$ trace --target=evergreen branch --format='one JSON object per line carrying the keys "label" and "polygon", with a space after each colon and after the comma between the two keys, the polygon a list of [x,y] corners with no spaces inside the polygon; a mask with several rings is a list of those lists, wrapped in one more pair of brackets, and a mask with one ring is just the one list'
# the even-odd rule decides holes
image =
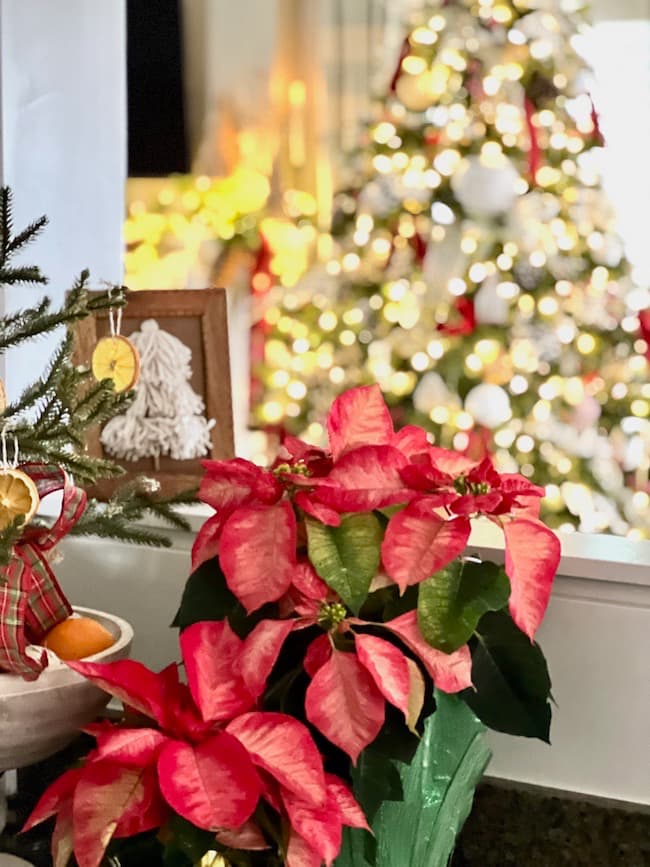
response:
{"label": "evergreen branch", "polygon": [[[24,516],[20,515],[15,518],[13,522],[0,531],[0,566],[6,566],[10,561],[14,544],[18,541],[23,531],[24,525]],[[0,586],[2,583],[2,578],[0,575]]]}
{"label": "evergreen branch", "polygon": [[118,490],[107,506],[108,509],[118,509],[132,520],[140,520],[147,514],[153,515],[168,523],[172,526],[187,532],[191,530],[189,522],[175,511],[174,507],[185,504],[196,503],[196,489],[189,490],[167,497],[156,497],[157,483],[145,476],[140,476]]}
{"label": "evergreen branch", "polygon": [[15,428],[12,432],[19,440],[21,460],[59,464],[79,482],[85,484],[92,484],[101,478],[117,478],[125,472],[111,460],[94,457],[70,450],[71,438],[69,430],[64,425],[44,433],[36,433],[32,427],[26,425]]}
{"label": "evergreen branch", "polygon": [[[48,223],[47,217],[43,216],[31,223],[24,229],[12,238],[7,245],[5,255],[14,253],[35,239],[42,231]],[[47,278],[43,276],[39,282],[47,282]]]}
{"label": "evergreen branch", "polygon": [[111,380],[103,380],[90,386],[77,403],[70,406],[73,424],[81,430],[104,422],[113,417],[126,411],[134,398],[134,392],[127,392],[115,393]]}
{"label": "evergreen branch", "polygon": [[[4,328],[14,327],[18,322],[22,321],[25,312],[21,310],[16,312],[4,314],[2,317],[1,326]],[[43,297],[33,309],[35,315],[44,315],[49,309],[51,303],[49,297]]]}
{"label": "evergreen branch", "polygon": [[10,242],[10,238],[12,227],[12,194],[9,187],[3,186],[0,190],[0,268],[6,262],[8,246]]}
{"label": "evergreen branch", "polygon": [[94,535],[114,538],[139,544],[169,547],[171,543],[165,535],[141,524],[147,515],[154,515],[177,529],[190,532],[191,528],[187,520],[174,510],[175,506],[185,503],[195,502],[195,491],[188,491],[166,498],[157,497],[152,491],[151,480],[144,477],[138,477],[117,491],[107,503],[100,503],[95,500],[89,501],[86,511],[72,532],[78,535]]}
{"label": "evergreen branch", "polygon": [[[95,311],[112,307],[123,307],[126,303],[126,290],[122,287],[116,287],[109,292],[100,293],[91,296],[86,286],[90,273],[85,269],[77,279],[61,307],[54,311],[49,311],[50,303],[49,298],[32,308],[27,308],[12,316],[9,321],[3,320],[0,324],[0,352],[25,341],[50,332],[60,326],[85,318]],[[2,271],[0,271],[0,282],[2,282]]]}
{"label": "evergreen branch", "polygon": [[[23,461],[34,461],[61,466],[82,484],[94,484],[98,479],[119,477],[125,471],[111,459],[91,457],[85,451],[85,433],[91,427],[100,424],[126,410],[133,398],[133,393],[115,393],[111,380],[96,383],[89,368],[72,365],[74,334],[68,333],[55,351],[41,376],[23,390],[22,394],[0,414],[0,424],[17,439]],[[146,514],[153,514],[174,528],[190,531],[189,523],[176,512],[175,506],[193,500],[194,494],[189,492],[169,498],[155,498],[148,480],[137,479],[118,492],[107,505],[91,501],[74,532],[115,538],[140,544],[166,546],[170,544],[166,536],[139,523]],[[33,305],[0,318],[0,352],[105,309],[125,306],[126,287],[113,287],[107,292],[91,293],[87,285],[90,274],[83,270],[60,306],[54,309],[46,296]],[[47,281],[37,266],[11,266],[10,259],[40,234],[47,222],[45,218],[36,220],[14,235],[12,227],[12,196],[8,187],[0,188],[0,284],[43,283]],[[0,532],[0,563],[8,562],[14,545],[22,533],[22,521],[19,517],[13,524]]]}
{"label": "evergreen branch", "polygon": [[46,277],[41,273],[39,268],[35,266],[23,266],[14,268],[0,267],[0,285],[13,285],[21,283],[35,284],[45,284],[48,282]]}
{"label": "evergreen branch", "polygon": [[126,542],[154,547],[171,547],[171,540],[163,534],[136,524],[120,515],[104,515],[89,508],[71,531],[69,535],[84,536],[89,535],[104,538],[111,538]]}
{"label": "evergreen branch", "polygon": [[73,336],[68,334],[56,350],[49,363],[42,377],[25,389],[16,402],[9,404],[4,413],[5,419],[11,418],[22,412],[38,405],[52,390],[56,389],[64,373],[64,366],[69,363],[73,346]]}
{"label": "evergreen branch", "polygon": [[113,285],[110,290],[103,293],[95,294],[88,299],[87,308],[89,312],[94,312],[106,309],[124,307],[127,303],[127,299],[128,287]]}
{"label": "evergreen branch", "polygon": [[42,217],[33,222],[16,235],[12,237],[13,221],[13,202],[11,190],[5,186],[0,189],[0,285],[9,285],[19,283],[46,283],[47,281],[37,266],[25,266],[17,268],[7,268],[8,263],[13,255],[21,250],[38,236],[47,223],[47,217]]}

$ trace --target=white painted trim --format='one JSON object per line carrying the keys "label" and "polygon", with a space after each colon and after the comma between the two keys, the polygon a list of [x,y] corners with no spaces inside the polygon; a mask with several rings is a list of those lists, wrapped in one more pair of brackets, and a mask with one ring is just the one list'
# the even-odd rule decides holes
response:
{"label": "white painted trim", "polygon": [[[610,535],[598,534],[558,533],[562,548],[562,557],[558,573],[564,576],[618,584],[628,584],[650,587],[650,541],[636,541]],[[468,549],[476,552],[484,559],[492,559],[502,563],[504,555],[503,535],[495,525],[488,521],[479,520],[474,523]],[[214,511],[202,503],[179,510],[188,521],[194,535],[204,522]],[[175,537],[175,543],[183,547],[191,547],[192,537],[182,533]],[[147,525],[158,528],[165,527],[162,523],[150,520]]]}
{"label": "white painted trim", "polygon": [[[650,587],[650,541],[635,541],[616,536],[599,534],[559,533],[562,549],[562,556],[558,574],[614,583],[633,584]],[[479,554],[486,559],[503,559],[503,547],[502,535],[499,529],[491,523],[479,521],[474,524],[469,546],[476,549]]]}

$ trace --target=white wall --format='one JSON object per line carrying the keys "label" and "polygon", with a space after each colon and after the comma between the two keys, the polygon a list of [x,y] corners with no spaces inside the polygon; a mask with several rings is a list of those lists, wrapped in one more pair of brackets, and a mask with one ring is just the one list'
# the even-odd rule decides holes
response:
{"label": "white wall", "polygon": [[[86,0],[0,0],[0,181],[11,186],[15,196],[15,227],[19,227],[45,213],[51,222],[41,239],[30,248],[24,260],[38,265],[50,279],[48,294],[59,301],[83,267],[89,268],[96,287],[103,281],[122,281],[122,229],[126,167],[126,110],[125,13],[123,1],[93,2]],[[42,370],[56,341],[52,339],[26,345],[0,360],[0,375],[4,375],[11,398]],[[9,311],[32,303],[43,294],[41,289],[17,287],[1,291],[0,304]]]}

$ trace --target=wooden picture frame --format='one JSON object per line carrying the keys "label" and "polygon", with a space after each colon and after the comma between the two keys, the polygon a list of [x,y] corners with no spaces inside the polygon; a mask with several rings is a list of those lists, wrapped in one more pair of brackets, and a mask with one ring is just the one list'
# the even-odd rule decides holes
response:
{"label": "wooden picture frame", "polygon": [[[155,319],[161,328],[179,338],[192,352],[192,374],[190,385],[204,400],[206,417],[216,422],[210,432],[211,443],[206,458],[229,459],[234,456],[233,420],[228,339],[226,291],[222,287],[196,290],[142,290],[128,293],[127,306],[123,308],[120,332],[125,338],[138,329],[145,319]],[[125,469],[126,475],[117,480],[102,480],[89,493],[100,499],[108,499],[119,485],[139,475],[145,475],[158,480],[162,494],[170,495],[198,486],[202,473],[200,459],[176,460],[165,455],[156,460],[149,458],[133,461],[115,459]],[[108,311],[101,312],[72,326],[75,337],[75,363],[89,365],[98,340],[111,332]],[[100,439],[101,429],[96,427],[87,435],[87,450],[91,456],[115,458],[105,452]]]}

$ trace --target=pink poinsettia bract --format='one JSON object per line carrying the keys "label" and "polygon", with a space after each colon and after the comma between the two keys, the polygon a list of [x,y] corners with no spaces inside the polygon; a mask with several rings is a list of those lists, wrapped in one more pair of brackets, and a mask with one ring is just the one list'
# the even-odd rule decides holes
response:
{"label": "pink poinsettia bract", "polygon": [[[215,840],[247,850],[270,846],[254,818],[260,803],[278,812],[288,829],[294,852],[307,853],[311,861],[301,861],[297,854],[287,861],[288,867],[302,867],[303,863],[331,864],[339,850],[343,825],[367,828],[363,813],[342,780],[325,773],[322,758],[306,726],[291,716],[257,709],[258,700],[292,622],[263,621],[242,641],[225,622],[209,621],[187,627],[180,639],[189,684],[180,683],[176,664],[156,674],[137,662],[129,660],[103,664],[79,662],[69,666],[121,701],[138,720],[134,725],[102,723],[87,728],[97,741],[82,767],[69,770],[44,793],[26,824],[25,830],[57,814],[52,850],[56,864],[65,864],[73,849],[80,867],[98,867],[110,838],[128,836],[162,826],[173,811],[198,827],[215,832]],[[308,829],[319,827],[323,833],[314,836]]]}

